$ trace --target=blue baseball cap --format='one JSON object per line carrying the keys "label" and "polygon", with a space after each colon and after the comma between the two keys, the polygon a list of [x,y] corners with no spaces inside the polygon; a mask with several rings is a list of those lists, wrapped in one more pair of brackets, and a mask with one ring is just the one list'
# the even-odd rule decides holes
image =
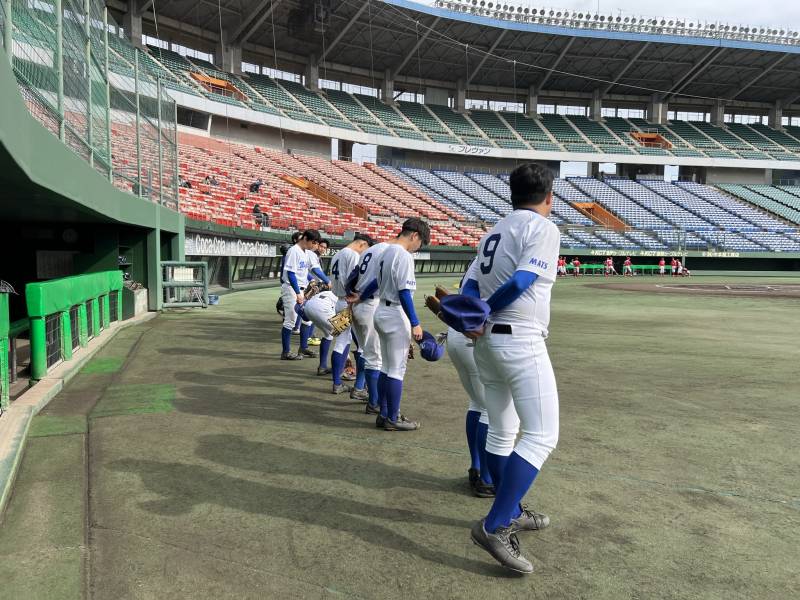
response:
{"label": "blue baseball cap", "polygon": [[478,298],[461,294],[450,294],[440,299],[440,311],[442,319],[452,328],[462,333],[480,330],[484,325],[491,311],[490,306],[484,301]]}
{"label": "blue baseball cap", "polygon": [[418,343],[420,347],[421,355],[426,361],[438,361],[444,355],[444,348],[443,344],[439,344],[434,336],[430,333],[426,331],[423,331],[423,338]]}

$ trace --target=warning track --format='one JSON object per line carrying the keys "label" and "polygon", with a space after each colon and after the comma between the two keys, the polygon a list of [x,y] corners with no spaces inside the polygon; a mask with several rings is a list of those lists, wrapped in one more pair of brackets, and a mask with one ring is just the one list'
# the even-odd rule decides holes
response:
{"label": "warning track", "polygon": [[645,283],[638,284],[620,283],[611,283],[597,284],[593,287],[626,291],[652,293],[675,293],[689,295],[706,295],[740,297],[755,297],[788,298],[800,299],[800,283],[762,284],[716,284],[706,283],[690,284],[666,282],[657,284]]}

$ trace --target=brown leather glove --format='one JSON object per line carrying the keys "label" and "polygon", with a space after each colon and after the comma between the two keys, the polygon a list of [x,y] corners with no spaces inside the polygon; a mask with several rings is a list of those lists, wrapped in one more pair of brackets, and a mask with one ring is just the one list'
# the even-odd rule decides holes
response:
{"label": "brown leather glove", "polygon": [[440,300],[445,296],[449,295],[451,293],[446,288],[440,285],[436,285],[435,288],[435,294],[436,298]]}
{"label": "brown leather glove", "polygon": [[438,316],[440,309],[440,302],[438,298],[434,296],[425,296],[425,305],[433,314]]}

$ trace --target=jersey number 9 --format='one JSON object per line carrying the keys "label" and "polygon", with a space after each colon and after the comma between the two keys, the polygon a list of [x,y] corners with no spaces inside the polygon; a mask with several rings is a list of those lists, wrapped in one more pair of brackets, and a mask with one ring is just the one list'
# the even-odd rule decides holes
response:
{"label": "jersey number 9", "polygon": [[493,234],[487,238],[483,248],[483,258],[489,259],[485,261],[483,259],[479,264],[481,272],[485,275],[490,273],[492,269],[497,248],[502,234]]}

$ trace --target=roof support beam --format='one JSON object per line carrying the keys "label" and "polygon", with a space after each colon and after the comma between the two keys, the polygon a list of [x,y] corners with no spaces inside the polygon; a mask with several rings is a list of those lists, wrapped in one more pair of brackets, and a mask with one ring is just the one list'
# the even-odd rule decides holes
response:
{"label": "roof support beam", "polygon": [[262,0],[253,11],[249,13],[248,17],[243,20],[232,36],[232,43],[236,45],[241,45],[254,33],[272,13],[276,7],[280,4],[281,0]]}
{"label": "roof support beam", "polygon": [[650,42],[646,42],[622,68],[608,86],[602,91],[601,96],[602,97],[606,96],[640,57],[650,45]]}
{"label": "roof support beam", "polygon": [[438,24],[441,17],[437,17],[425,30],[422,35],[418,37],[417,41],[408,51],[400,62],[391,70],[393,79],[396,77],[418,50]]}
{"label": "roof support beam", "polygon": [[320,63],[324,62],[327,56],[340,42],[351,28],[358,20],[371,2],[362,2],[360,7],[347,23],[339,32],[332,42],[324,49],[320,55],[319,60]]}
{"label": "roof support beam", "polygon": [[677,95],[704,71],[720,56],[725,52],[726,48],[719,48],[715,47],[710,50],[685,73],[683,77],[677,81],[667,93],[664,98],[668,100]]}
{"label": "roof support beam", "polygon": [[537,90],[541,91],[553,73],[569,50],[577,37],[571,37],[562,49],[553,64],[548,69],[543,77],[536,85]]}
{"label": "roof support beam", "polygon": [[154,0],[146,0],[140,4],[136,9],[136,14],[140,16],[146,12],[146,11],[152,7]]}
{"label": "roof support beam", "polygon": [[795,103],[799,101],[800,101],[800,93],[798,93],[784,100],[782,103],[784,107],[788,108]]}
{"label": "roof support beam", "polygon": [[507,29],[503,29],[500,34],[495,40],[479,62],[469,75],[466,81],[466,85],[469,85],[473,79],[481,69],[489,57],[496,49],[499,44],[503,39],[508,31]]}
{"label": "roof support beam", "polygon": [[731,92],[734,94],[728,98],[733,101],[745,91],[756,83],[762,78],[782,63],[785,59],[789,57],[788,53],[782,55],[768,66],[760,70],[759,73],[752,78],[746,83],[742,85],[738,84],[732,87]]}

